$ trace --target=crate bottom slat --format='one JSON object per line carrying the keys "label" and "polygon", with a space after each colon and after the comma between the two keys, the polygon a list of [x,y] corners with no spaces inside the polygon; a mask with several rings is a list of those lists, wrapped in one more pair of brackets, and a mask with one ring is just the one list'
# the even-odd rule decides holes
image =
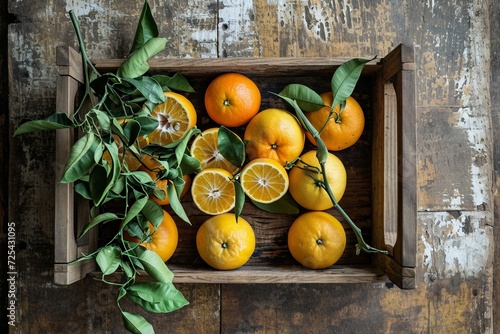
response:
{"label": "crate bottom slat", "polygon": [[[248,266],[239,268],[235,270],[223,271],[212,269],[207,267],[191,266],[168,265],[169,269],[174,273],[173,283],[195,283],[218,284],[279,283],[336,283],[340,284],[353,283],[389,282],[386,276],[377,271],[375,267],[369,266],[335,266],[331,268],[320,270],[314,270],[308,269],[298,266],[290,266],[275,268],[271,268],[268,266]],[[151,277],[147,273],[143,272],[136,277],[136,281],[152,281]],[[118,272],[111,275],[111,277],[107,276],[107,280],[119,280],[122,274]],[[103,274],[98,271],[93,271],[88,275],[94,278],[100,278]]]}

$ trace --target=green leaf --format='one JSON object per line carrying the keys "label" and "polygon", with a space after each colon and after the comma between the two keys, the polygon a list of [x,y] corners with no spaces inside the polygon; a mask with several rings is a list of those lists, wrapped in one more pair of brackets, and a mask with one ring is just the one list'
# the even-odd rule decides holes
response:
{"label": "green leaf", "polygon": [[101,202],[105,194],[105,191],[107,187],[108,177],[108,171],[104,166],[100,165],[96,165],[90,174],[89,184],[90,194],[93,201],[94,205],[98,206]]}
{"label": "green leaf", "polygon": [[325,105],[320,95],[313,90],[306,86],[301,84],[290,84],[285,87],[279,94],[279,95],[287,97],[296,101],[300,108],[305,111],[314,111],[319,109]]}
{"label": "green leaf", "polygon": [[123,80],[134,86],[146,99],[152,102],[157,104],[161,103],[165,101],[165,97],[162,89],[160,85],[154,80],[149,77],[143,76],[135,78],[123,78]]}
{"label": "green leaf", "polygon": [[331,80],[331,87],[334,97],[333,102],[331,107],[334,107],[344,102],[353,92],[357,82],[366,63],[374,59],[366,59],[354,58],[344,63],[340,66],[336,70]]}
{"label": "green leaf", "polygon": [[159,226],[162,222],[164,217],[164,213],[163,210],[160,205],[159,205],[155,202],[151,200],[148,200],[142,210],[142,212],[146,218],[155,228]]}
{"label": "green leaf", "polygon": [[78,140],[72,147],[62,173],[62,178],[60,182],[65,183],[70,183],[76,181],[90,170],[95,163],[94,158],[94,151],[99,144],[99,140],[95,138],[94,133],[88,132]]}
{"label": "green leaf", "polygon": [[133,203],[127,213],[124,219],[123,218],[122,227],[126,225],[133,219],[141,212],[148,201],[148,196],[143,196],[145,197],[140,198]]}
{"label": "green leaf", "polygon": [[221,126],[218,131],[218,148],[221,155],[234,165],[241,168],[244,163],[245,159],[245,145],[243,141],[233,132],[224,126]]}
{"label": "green leaf", "polygon": [[183,206],[180,201],[179,197],[176,191],[175,185],[169,182],[167,186],[167,192],[169,199],[170,205],[173,211],[184,221],[191,225],[191,223],[185,211]]}
{"label": "green leaf", "polygon": [[147,1],[144,1],[144,3],[138,25],[136,31],[135,35],[130,53],[131,54],[139,49],[150,39],[159,36],[157,25],[152,15],[150,7]]}
{"label": "green leaf", "polygon": [[133,118],[140,124],[141,128],[139,135],[147,135],[154,131],[158,126],[159,123],[157,119],[149,116],[140,116],[140,117]]}
{"label": "green leaf", "polygon": [[99,266],[100,270],[102,271],[103,275],[107,275],[111,274],[117,270],[119,266],[121,261],[120,259],[121,251],[119,247],[114,245],[110,245],[112,246],[107,246],[102,248],[99,252],[96,257],[96,261]]}
{"label": "green leaf", "polygon": [[177,145],[175,149],[175,152],[177,164],[179,167],[182,163],[182,160],[185,155],[186,150],[191,137],[201,132],[197,127],[194,127],[187,132],[181,140],[177,142]]}
{"label": "green leaf", "polygon": [[168,313],[179,309],[189,304],[189,303],[182,294],[172,283],[156,282],[145,282],[141,283],[136,283],[130,286],[127,290],[127,297],[148,311],[156,313]]}
{"label": "green leaf", "polygon": [[123,129],[124,134],[127,140],[127,146],[131,146],[137,139],[139,135],[141,130],[141,126],[140,125],[136,120],[132,119],[127,122],[126,123],[124,128]]}
{"label": "green leaf", "polygon": [[244,206],[245,200],[245,194],[243,189],[240,183],[236,181],[234,182],[235,188],[235,213],[236,219],[237,221],[239,216],[240,216]]}
{"label": "green leaf", "polygon": [[151,277],[157,281],[167,283],[171,283],[173,278],[173,274],[168,268],[158,254],[145,248],[141,247],[136,247],[135,250],[138,254],[138,258],[144,269]]}
{"label": "green leaf", "polygon": [[105,212],[93,218],[90,222],[85,225],[82,231],[78,237],[78,239],[79,239],[85,235],[89,230],[101,223],[105,223],[119,219],[117,215],[114,213],[109,212]]}
{"label": "green leaf", "polygon": [[195,91],[193,87],[189,83],[187,79],[180,73],[176,73],[173,77],[171,77],[164,75],[153,75],[152,78],[158,82],[164,91],[170,90],[174,90],[189,93],[191,93]]}
{"label": "green leaf", "polygon": [[201,170],[201,165],[199,160],[189,155],[185,154],[184,153],[180,167],[184,174],[190,174],[195,173]]}
{"label": "green leaf", "polygon": [[254,201],[251,202],[260,209],[270,213],[283,214],[298,214],[300,209],[298,205],[288,192],[283,197],[272,203],[267,204],[261,203]]}
{"label": "green leaf", "polygon": [[88,182],[79,182],[75,184],[74,189],[76,193],[77,193],[85,199],[90,200],[91,200],[91,197]]}
{"label": "green leaf", "polygon": [[130,332],[134,334],[154,334],[154,330],[152,325],[143,317],[140,315],[123,311],[122,312],[122,317],[125,328]]}
{"label": "green leaf", "polygon": [[72,120],[68,117],[66,113],[54,113],[48,118],[44,120],[30,120],[23,123],[17,128],[13,135],[14,137],[21,134],[29,132],[38,131],[54,130],[68,128],[72,128],[76,127]]}
{"label": "green leaf", "polygon": [[96,95],[101,97],[105,95],[107,90],[110,83],[110,82],[119,80],[119,78],[115,75],[111,73],[106,73],[104,74],[99,76],[90,81],[89,85],[92,89]]}
{"label": "green leaf", "polygon": [[164,38],[160,38],[156,37],[150,39],[142,46],[136,51],[127,58],[125,62],[121,65],[117,72],[117,75],[122,78],[136,78],[146,73],[149,69],[148,60],[158,53],[165,49],[166,41],[168,41]]}
{"label": "green leaf", "polygon": [[141,171],[137,170],[129,173],[123,173],[122,175],[126,176],[128,180],[134,184],[138,185],[145,184],[150,184],[154,183],[154,181],[151,176],[151,175],[145,172],[146,171]]}

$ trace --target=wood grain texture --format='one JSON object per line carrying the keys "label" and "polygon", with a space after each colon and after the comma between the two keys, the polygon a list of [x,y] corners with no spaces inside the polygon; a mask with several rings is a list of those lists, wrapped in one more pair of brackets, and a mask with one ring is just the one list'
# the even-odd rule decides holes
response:
{"label": "wood grain texture", "polygon": [[[498,216],[498,205],[493,213],[491,170],[498,167],[493,159],[493,132],[498,142],[498,126],[491,124],[492,107],[490,99],[500,95],[499,88],[491,78],[490,69],[497,73],[496,63],[489,63],[496,53],[490,54],[490,38],[496,39],[492,24],[498,24],[498,4],[491,0],[426,1],[408,0],[346,1],[255,0],[251,2],[187,0],[166,3],[156,0],[150,3],[163,35],[169,37],[168,49],[161,58],[321,56],[343,57],[384,55],[400,42],[414,46],[416,67],[417,189],[418,216],[416,290],[404,291],[383,283],[323,284],[177,285],[192,303],[189,307],[173,314],[150,317],[160,333],[245,333],[355,332],[360,333],[493,333],[493,282],[499,268],[493,269],[493,222]],[[18,282],[17,327],[8,329],[13,333],[67,333],[124,332],[114,300],[115,291],[89,279],[64,287],[53,285],[54,156],[54,133],[41,133],[14,138],[2,137],[2,147],[9,147],[9,175],[7,218],[17,224],[17,256]],[[39,118],[49,115],[55,108],[56,46],[77,44],[66,12],[72,8],[80,18],[90,56],[94,59],[124,58],[130,47],[141,3],[108,1],[35,2],[8,0],[9,10],[16,22],[9,25],[8,40],[9,115],[7,128],[10,133],[26,117]],[[498,53],[498,40],[491,49]]]}

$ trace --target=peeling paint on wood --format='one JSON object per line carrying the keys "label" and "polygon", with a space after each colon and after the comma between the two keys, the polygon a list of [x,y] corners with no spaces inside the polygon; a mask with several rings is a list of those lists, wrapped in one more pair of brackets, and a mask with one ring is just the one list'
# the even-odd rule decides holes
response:
{"label": "peeling paint on wood", "polygon": [[476,277],[482,274],[491,266],[492,230],[485,225],[491,220],[491,215],[484,212],[473,213],[469,212],[454,212],[450,213],[429,213],[421,216],[423,234],[419,237],[423,247],[424,281],[428,283],[440,279],[450,278],[456,276],[466,279]]}

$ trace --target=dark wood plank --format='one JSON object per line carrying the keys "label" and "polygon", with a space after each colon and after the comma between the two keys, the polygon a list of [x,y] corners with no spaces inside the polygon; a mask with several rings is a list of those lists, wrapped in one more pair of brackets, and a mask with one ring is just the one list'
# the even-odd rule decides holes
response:
{"label": "dark wood plank", "polygon": [[[500,163],[500,132],[497,128],[493,133],[493,161],[496,162],[492,165],[494,173],[493,186],[494,216],[494,225],[493,229],[495,246],[493,268],[493,277],[500,277],[500,271],[500,243]],[[490,80],[492,124],[500,124],[500,80]],[[493,33],[491,37],[491,78],[496,78],[500,77],[500,63],[498,60],[500,56],[500,35]],[[493,300],[492,304],[493,312],[493,328],[500,328],[500,280],[496,279],[493,282]],[[489,14],[489,18],[491,22],[491,31],[500,31],[500,20],[498,20],[500,13],[500,2],[492,2]]]}

